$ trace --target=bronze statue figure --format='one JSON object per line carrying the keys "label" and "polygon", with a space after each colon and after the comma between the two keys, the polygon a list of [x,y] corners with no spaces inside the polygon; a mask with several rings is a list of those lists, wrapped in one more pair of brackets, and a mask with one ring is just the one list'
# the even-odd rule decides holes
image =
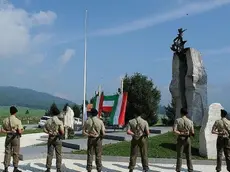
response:
{"label": "bronze statue figure", "polygon": [[185,80],[187,72],[188,67],[187,66],[187,59],[185,53],[186,52],[185,45],[186,41],[183,40],[183,34],[186,30],[187,29],[183,30],[182,28],[179,28],[177,37],[173,40],[173,43],[171,47],[170,47],[173,52],[178,56],[179,60],[179,83],[180,87],[181,103],[182,107],[187,108],[187,102],[185,93],[186,91],[185,84]]}
{"label": "bronze statue figure", "polygon": [[184,49],[185,49],[184,46],[187,41],[184,41],[183,38],[183,32],[184,32],[188,29],[183,30],[181,27],[179,30],[178,28],[178,35],[173,41],[173,43],[171,47],[170,47],[173,52],[179,54],[183,53]]}

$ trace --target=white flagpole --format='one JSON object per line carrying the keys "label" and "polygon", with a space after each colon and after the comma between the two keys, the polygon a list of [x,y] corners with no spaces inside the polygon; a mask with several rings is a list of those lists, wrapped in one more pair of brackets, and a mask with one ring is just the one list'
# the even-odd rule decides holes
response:
{"label": "white flagpole", "polygon": [[123,78],[121,78],[121,89],[120,87],[121,91],[121,94],[123,94]]}
{"label": "white flagpole", "polygon": [[84,89],[83,93],[84,91],[83,106],[82,123],[83,124],[87,117],[86,110],[85,101],[86,103],[86,90],[87,74],[87,9],[85,12],[85,48],[84,63]]}

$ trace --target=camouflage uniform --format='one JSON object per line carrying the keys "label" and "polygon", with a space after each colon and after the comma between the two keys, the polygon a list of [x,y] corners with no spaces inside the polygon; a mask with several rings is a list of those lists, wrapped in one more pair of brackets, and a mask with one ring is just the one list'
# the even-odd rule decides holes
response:
{"label": "camouflage uniform", "polygon": [[102,138],[103,134],[105,131],[105,127],[103,121],[101,120],[96,116],[92,117],[88,117],[88,118],[85,122],[83,130],[87,132],[90,136],[88,136],[87,151],[87,165],[86,169],[90,172],[92,169],[93,154],[95,151],[96,159],[95,157],[96,161],[97,171],[100,172],[102,169],[102,164],[101,160],[102,152]]}
{"label": "camouflage uniform", "polygon": [[188,172],[192,172],[193,170],[192,160],[191,147],[191,142],[190,135],[193,130],[194,132],[194,129],[193,122],[185,116],[180,118],[179,118],[175,120],[174,127],[174,128],[180,132],[184,132],[189,134],[187,135],[179,135],[177,139],[177,158],[176,171],[179,172],[181,171],[182,161],[182,156],[184,150],[185,152],[187,162]]}
{"label": "camouflage uniform", "polygon": [[[14,172],[19,172],[21,171],[17,170],[19,161],[20,141],[20,137],[18,134],[8,133],[5,140],[5,151],[4,164],[5,168],[8,168],[10,165],[10,161],[12,153],[13,153],[13,165],[15,168]],[[6,131],[15,131],[19,129],[19,130],[23,130],[23,126],[22,125],[21,120],[20,120],[14,115],[9,116],[11,117],[6,118],[3,120],[2,129],[4,129]]]}
{"label": "camouflage uniform", "polygon": [[56,158],[56,167],[58,172],[62,171],[61,170],[62,160],[62,154],[61,156],[62,150],[62,143],[59,132],[64,130],[63,122],[56,116],[52,117],[53,118],[48,119],[44,127],[44,132],[49,133],[48,143],[47,144],[48,148],[47,153],[47,160],[46,162],[47,172],[49,172],[52,165],[52,162],[54,150],[55,150]]}
{"label": "camouflage uniform", "polygon": [[127,130],[133,131],[134,135],[131,141],[131,149],[129,167],[128,167],[132,172],[136,164],[136,160],[138,151],[138,146],[140,149],[140,151],[143,169],[144,171],[148,171],[149,170],[148,163],[148,140],[147,131],[149,131],[149,126],[147,122],[139,116],[137,118],[130,120],[127,126]]}
{"label": "camouflage uniform", "polygon": [[230,121],[225,118],[222,118],[222,119],[215,121],[214,126],[213,124],[213,129],[220,133],[224,133],[220,135],[218,135],[216,146],[217,150],[217,162],[216,171],[219,172],[221,171],[222,161],[223,151],[225,156],[227,166],[227,170],[230,171],[230,141],[229,137],[230,127]]}

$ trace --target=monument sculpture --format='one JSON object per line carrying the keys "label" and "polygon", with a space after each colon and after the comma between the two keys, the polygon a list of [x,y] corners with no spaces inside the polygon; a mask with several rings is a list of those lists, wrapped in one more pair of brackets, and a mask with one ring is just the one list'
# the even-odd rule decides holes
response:
{"label": "monument sculpture", "polygon": [[68,106],[66,106],[64,111],[61,112],[61,113],[64,117],[63,121],[64,125],[65,135],[65,139],[69,138],[68,137],[68,130],[69,128],[74,129],[74,113],[72,109]]}
{"label": "monument sculpture", "polygon": [[176,118],[180,117],[180,110],[182,106],[188,109],[189,116],[191,120],[193,120],[195,126],[201,126],[203,117],[207,111],[207,75],[202,61],[200,52],[192,48],[186,48],[184,44],[188,41],[183,40],[183,33],[186,31],[181,28],[178,31],[178,36],[174,39],[172,44],[171,49],[174,52],[172,66],[172,79],[170,84],[169,89],[174,100],[176,104]]}
{"label": "monument sculpture", "polygon": [[215,121],[221,118],[221,114],[220,116],[221,111],[220,110],[224,108],[218,103],[214,103],[209,106],[209,110],[207,114],[207,115],[204,116],[201,129],[200,131],[199,140],[199,151],[200,155],[208,158],[209,159],[216,159],[217,155],[216,149],[216,145],[217,135],[211,133],[212,129],[213,124],[214,126]]}

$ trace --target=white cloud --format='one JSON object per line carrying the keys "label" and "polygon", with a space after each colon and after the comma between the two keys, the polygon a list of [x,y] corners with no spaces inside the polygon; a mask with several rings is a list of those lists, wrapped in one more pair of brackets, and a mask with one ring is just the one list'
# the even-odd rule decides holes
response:
{"label": "white cloud", "polygon": [[52,34],[40,33],[36,35],[32,38],[32,40],[34,43],[35,44],[39,44],[49,41],[51,39],[53,35]]}
{"label": "white cloud", "polygon": [[41,11],[38,13],[33,14],[31,18],[33,23],[33,24],[38,25],[43,25],[52,24],[54,22],[57,17],[56,13],[55,13],[51,11],[43,12],[45,11]]}
{"label": "white cloud", "polygon": [[177,8],[171,11],[163,13],[153,16],[133,21],[116,27],[101,29],[91,34],[93,36],[100,36],[115,35],[122,34],[133,31],[143,29],[157,25],[166,22],[176,20],[181,18],[199,14],[202,13],[207,12],[216,8],[226,5],[230,3],[230,0],[208,0],[206,1],[199,1],[192,3],[187,4]]}
{"label": "white cloud", "polygon": [[[40,33],[34,36],[34,35],[30,34],[34,27],[41,25],[48,24],[52,24],[57,17],[55,13],[50,11],[46,12],[33,13],[33,14],[29,13],[23,9],[16,8],[11,4],[6,4],[3,9],[0,10],[0,19],[1,17],[0,24],[0,58],[25,57],[36,57],[32,54],[38,54],[33,51],[38,51],[41,42],[47,41],[48,37],[47,35]],[[38,58],[41,59],[41,57]]]}
{"label": "white cloud", "polygon": [[75,55],[75,50],[73,49],[66,49],[66,50],[63,55],[62,54],[60,58],[60,62],[63,66],[64,65],[69,62],[71,58]]}

